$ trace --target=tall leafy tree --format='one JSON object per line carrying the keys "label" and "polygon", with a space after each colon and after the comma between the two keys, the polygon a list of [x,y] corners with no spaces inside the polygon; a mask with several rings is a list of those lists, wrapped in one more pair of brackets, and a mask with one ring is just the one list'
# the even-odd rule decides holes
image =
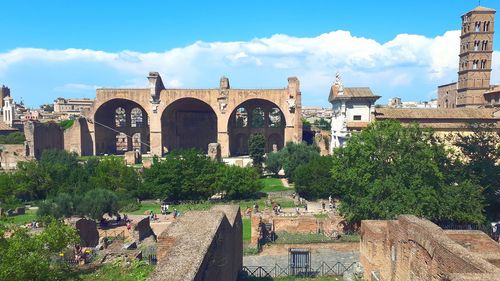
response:
{"label": "tall leafy tree", "polygon": [[222,165],[210,159],[201,151],[194,149],[174,151],[166,155],[165,160],[160,161],[155,160],[151,168],[144,171],[144,187],[142,191],[143,196],[148,197],[175,200],[195,200],[206,199],[217,191],[215,186],[217,174],[218,165]]}
{"label": "tall leafy tree", "polygon": [[313,159],[309,162],[301,165],[297,167],[294,173],[295,189],[302,197],[309,199],[326,198],[330,196],[337,196],[341,195],[341,191],[334,178],[332,178],[330,173],[332,166],[332,158],[329,156],[321,156]]}
{"label": "tall leafy tree", "polygon": [[[350,222],[357,222],[363,219],[393,219],[400,214],[412,214],[436,221],[455,221],[477,223],[483,221],[484,217],[481,211],[483,207],[483,197],[473,190],[478,187],[471,183],[457,182],[454,171],[450,169],[453,165],[444,146],[435,140],[432,131],[421,129],[416,124],[405,127],[395,120],[372,123],[363,131],[352,136],[346,146],[335,150],[332,159],[332,176],[338,186],[342,186],[343,196],[340,211]],[[461,193],[472,195],[465,200],[462,196],[453,196]],[[465,204],[469,208],[462,208]]]}
{"label": "tall leafy tree", "polygon": [[261,169],[264,161],[265,148],[266,142],[265,144],[265,139],[263,135],[259,133],[256,133],[251,135],[248,142],[249,151],[249,155],[253,162],[253,166],[258,168]]}
{"label": "tall leafy tree", "polygon": [[463,159],[463,165],[461,171],[460,177],[476,183],[480,186],[486,200],[486,214],[490,220],[495,220],[499,219],[500,213],[500,164],[500,136],[500,132],[495,129],[494,125],[476,124],[470,124],[469,127],[472,133],[460,133],[456,135],[451,134],[447,137],[458,149],[458,159]]}
{"label": "tall leafy tree", "polygon": [[301,143],[288,142],[284,148],[278,152],[280,155],[281,163],[286,175],[290,181],[294,181],[294,174],[297,167],[303,164],[307,163],[313,159],[319,157],[319,150],[317,146],[313,145],[309,145],[303,142]]}

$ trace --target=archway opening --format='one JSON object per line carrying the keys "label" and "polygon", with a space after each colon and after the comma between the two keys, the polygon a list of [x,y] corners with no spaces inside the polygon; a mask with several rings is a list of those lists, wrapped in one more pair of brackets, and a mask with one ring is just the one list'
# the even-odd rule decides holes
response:
{"label": "archway opening", "polygon": [[149,149],[149,127],[148,116],[145,110],[138,103],[125,99],[114,99],[105,103],[99,107],[94,116],[95,130],[95,135],[96,155],[111,154],[123,154],[128,151],[139,151],[142,153],[148,153]]}
{"label": "archway opening", "polygon": [[239,104],[231,114],[228,124],[229,144],[230,156],[248,155],[248,141],[251,135],[255,133],[262,133],[266,141],[265,151],[270,152],[275,148],[279,150],[284,146],[284,133],[286,122],[284,115],[277,105],[269,101],[261,99],[252,99]]}
{"label": "archway opening", "polygon": [[200,100],[192,98],[184,98],[174,102],[166,108],[161,117],[162,129],[162,137],[163,153],[177,149],[197,148],[207,153],[208,149],[208,144],[217,142],[217,117],[213,109],[207,104]]}

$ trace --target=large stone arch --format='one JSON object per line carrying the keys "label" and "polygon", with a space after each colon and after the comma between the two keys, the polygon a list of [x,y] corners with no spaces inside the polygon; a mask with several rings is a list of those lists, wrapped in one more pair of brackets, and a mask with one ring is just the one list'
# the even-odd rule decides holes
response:
{"label": "large stone arch", "polygon": [[[279,150],[284,146],[285,134],[285,129],[287,122],[283,110],[273,102],[266,99],[256,98],[252,98],[246,100],[235,107],[231,113],[227,124],[229,139],[229,151],[231,156],[248,155],[248,140],[253,133],[262,133],[266,141],[265,152],[271,152],[275,144]],[[276,118],[279,118],[279,125],[276,125]],[[245,111],[239,110],[244,108]]]}
{"label": "large stone arch", "polygon": [[162,146],[164,153],[176,149],[197,148],[207,153],[209,143],[213,143],[217,142],[217,133],[218,135],[217,124],[218,116],[212,107],[204,101],[196,98],[187,97],[178,99],[169,104],[164,110],[161,117]]}
{"label": "large stone arch", "polygon": [[[150,140],[149,117],[145,109],[139,103],[126,99],[118,98],[109,100],[101,104],[95,111],[93,120],[94,124],[95,144],[95,155],[110,154],[122,154],[127,151],[131,151],[138,148],[143,153],[148,153]],[[137,117],[137,109],[140,109],[141,117],[141,122],[132,122],[132,110]],[[117,108],[120,113],[123,108],[123,115],[125,119],[119,122],[115,119]],[[134,145],[137,141],[138,135],[140,140],[140,145]]]}

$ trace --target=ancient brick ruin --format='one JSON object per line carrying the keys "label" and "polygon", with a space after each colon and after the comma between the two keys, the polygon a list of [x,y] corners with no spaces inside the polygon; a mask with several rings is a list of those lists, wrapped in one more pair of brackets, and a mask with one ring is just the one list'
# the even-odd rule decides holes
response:
{"label": "ancient brick ruin", "polygon": [[242,222],[239,206],[227,206],[221,205],[213,207],[210,211],[190,211],[183,215],[158,236],[157,247],[158,263],[154,271],[150,274],[149,281],[179,281],[184,280],[203,281],[217,281],[221,280],[236,281],[239,272],[242,267]]}
{"label": "ancient brick ruin", "polygon": [[500,269],[498,268],[500,259],[500,246],[484,234],[478,231],[445,231],[430,221],[411,216],[401,216],[396,220],[362,220],[361,229],[360,260],[364,268],[366,280],[403,280],[424,281],[443,280],[452,281],[465,280],[469,281],[490,280],[500,280]]}

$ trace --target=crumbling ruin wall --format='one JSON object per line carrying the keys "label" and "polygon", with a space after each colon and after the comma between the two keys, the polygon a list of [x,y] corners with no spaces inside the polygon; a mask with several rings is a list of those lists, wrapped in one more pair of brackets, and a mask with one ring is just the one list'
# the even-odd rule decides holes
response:
{"label": "crumbling ruin wall", "polygon": [[361,228],[360,260],[365,270],[365,279],[372,280],[372,274],[377,274],[381,280],[413,280],[417,281],[448,280],[452,281],[459,280],[500,280],[498,279],[488,279],[491,274],[499,276],[500,270],[477,254],[467,250],[449,238],[443,230],[429,221],[411,216],[400,216],[398,220],[382,221],[362,221]]}
{"label": "crumbling ruin wall", "polygon": [[60,150],[64,150],[64,142],[63,129],[57,123],[51,122],[46,123],[42,123],[35,121],[29,121],[24,124],[24,132],[26,140],[27,148],[27,155],[40,159],[43,150],[55,149]]}
{"label": "crumbling ruin wall", "polygon": [[5,170],[13,170],[17,168],[17,163],[23,161],[28,161],[32,159],[26,155],[26,146],[23,144],[0,144],[0,169]]}
{"label": "crumbling ruin wall", "polygon": [[64,131],[64,149],[69,152],[74,152],[79,155],[84,156],[93,155],[93,144],[88,125],[86,118],[80,118],[75,120],[72,126]]}
{"label": "crumbling ruin wall", "polygon": [[216,281],[221,280],[236,281],[238,273],[242,265],[242,224],[239,206],[219,206],[207,211],[191,211],[182,216],[158,236],[157,255],[159,261],[154,271],[147,280],[154,281],[166,280],[171,281],[191,280],[196,281]]}

